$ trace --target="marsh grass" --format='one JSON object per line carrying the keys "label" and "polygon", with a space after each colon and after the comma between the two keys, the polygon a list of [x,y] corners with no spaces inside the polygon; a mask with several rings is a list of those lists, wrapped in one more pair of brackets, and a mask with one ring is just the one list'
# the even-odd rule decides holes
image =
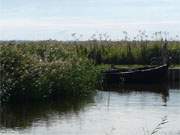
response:
{"label": "marsh grass", "polygon": [[[62,50],[62,47],[58,48],[60,50],[56,57],[51,57],[51,53],[52,46],[46,48],[39,46],[39,48],[33,45],[31,46],[23,46],[25,45],[19,46],[14,45],[10,46],[8,45],[6,46],[1,46],[0,59],[1,85],[0,96],[1,102],[12,102],[31,101],[53,99],[71,97],[79,97],[91,95],[95,92],[95,88],[98,72],[95,68],[94,64],[86,58],[84,57],[79,58],[76,54],[71,54],[71,52],[67,50]],[[53,48],[53,51],[57,49]]]}
{"label": "marsh grass", "polygon": [[159,131],[160,133],[160,131],[167,122],[168,124],[167,116],[164,116],[158,124],[153,128],[151,132],[149,130],[145,130],[145,128],[143,128],[144,134],[145,135],[156,135]]}
{"label": "marsh grass", "polygon": [[[138,64],[142,65],[147,64],[145,65],[151,64],[151,59],[156,57],[157,58],[161,57],[162,53],[162,47],[164,43],[165,42],[157,41],[145,41],[147,42],[141,41],[143,42],[137,41],[121,41],[113,42],[113,41],[105,43],[104,41],[100,42],[94,43],[93,47],[87,51],[89,51],[88,54],[89,58],[93,59],[96,63],[101,64],[99,63],[108,64],[115,64],[119,65],[119,64],[123,65],[132,64]],[[171,58],[172,56],[172,63],[175,64],[180,64],[180,43],[173,42],[169,42],[167,46],[168,53]]]}
{"label": "marsh grass", "polygon": [[157,132],[161,130],[162,126],[166,124],[167,122],[168,124],[167,117],[166,115],[165,117],[163,117],[160,123],[156,125],[156,127],[152,130],[151,135],[153,135],[157,133]]}
{"label": "marsh grass", "polygon": [[[95,92],[95,87],[100,77],[100,74],[103,69],[107,69],[109,64],[128,65],[149,65],[151,62],[151,58],[161,56],[162,41],[108,41],[104,40],[76,41],[68,41],[66,42],[49,40],[47,41],[14,41],[0,42],[0,76],[1,74],[0,82],[1,86],[0,97],[1,102],[7,102],[11,101],[15,102],[27,100],[27,101],[38,100],[45,100],[58,98],[88,96]],[[173,64],[180,64],[180,42],[174,41],[168,42],[168,47],[167,47],[169,55],[173,57]]]}

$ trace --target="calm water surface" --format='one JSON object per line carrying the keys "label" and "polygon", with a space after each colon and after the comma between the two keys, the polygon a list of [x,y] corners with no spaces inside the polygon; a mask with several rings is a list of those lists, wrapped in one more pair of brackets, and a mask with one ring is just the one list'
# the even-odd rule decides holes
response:
{"label": "calm water surface", "polygon": [[[165,123],[160,126],[161,128],[154,134],[161,135],[180,135],[180,84],[173,85],[144,86],[134,86],[122,87],[106,88],[107,90],[112,89],[119,90],[117,91],[99,91],[93,99],[89,99],[85,101],[59,102],[53,103],[24,105],[0,106],[0,135],[69,135],[150,135],[157,126],[160,123],[164,121]],[[147,90],[142,92],[141,90]]]}

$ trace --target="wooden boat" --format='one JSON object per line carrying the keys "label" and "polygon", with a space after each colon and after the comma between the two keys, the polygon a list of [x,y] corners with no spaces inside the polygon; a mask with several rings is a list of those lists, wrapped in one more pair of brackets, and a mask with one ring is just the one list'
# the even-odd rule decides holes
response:
{"label": "wooden boat", "polygon": [[129,70],[125,69],[112,68],[102,73],[102,77],[103,83],[148,83],[161,82],[167,80],[168,70],[168,65],[166,64],[159,66],[146,67],[133,69]]}

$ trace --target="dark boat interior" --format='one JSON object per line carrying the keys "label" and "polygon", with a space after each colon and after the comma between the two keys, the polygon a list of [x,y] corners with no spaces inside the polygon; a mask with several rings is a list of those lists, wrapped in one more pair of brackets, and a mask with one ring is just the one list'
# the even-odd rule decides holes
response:
{"label": "dark boat interior", "polygon": [[113,67],[103,73],[112,73],[125,72],[137,71],[149,69],[153,69],[158,67],[160,66],[143,66],[145,67],[135,68],[123,68]]}

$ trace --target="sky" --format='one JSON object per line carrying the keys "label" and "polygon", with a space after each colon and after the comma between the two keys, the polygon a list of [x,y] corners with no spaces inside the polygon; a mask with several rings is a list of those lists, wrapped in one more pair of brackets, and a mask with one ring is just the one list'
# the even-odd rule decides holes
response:
{"label": "sky", "polygon": [[[128,35],[131,39],[138,34],[139,30],[144,31],[150,36],[152,33],[160,31],[169,33],[167,38],[180,38],[175,35],[180,35],[180,0],[0,0],[0,40],[44,40],[48,39],[65,40],[69,40],[77,38],[84,40],[92,38],[92,35],[95,34],[97,39],[99,34],[104,34],[108,35],[113,39],[117,40],[123,38],[123,31],[127,31]],[[73,38],[72,33],[77,33]]]}

